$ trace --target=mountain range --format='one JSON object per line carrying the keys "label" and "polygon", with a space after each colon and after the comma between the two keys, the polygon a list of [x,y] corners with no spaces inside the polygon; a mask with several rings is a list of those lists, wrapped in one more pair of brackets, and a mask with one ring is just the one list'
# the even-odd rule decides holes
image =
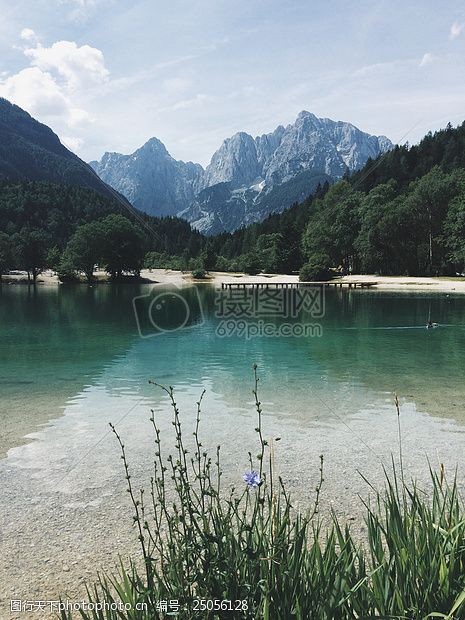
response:
{"label": "mountain range", "polygon": [[386,136],[374,136],[363,132],[350,123],[319,118],[307,111],[302,111],[292,125],[278,127],[272,132],[255,138],[242,131],[225,140],[212,157],[209,165],[205,169],[199,164],[175,160],[160,140],[153,138],[132,154],[105,153],[100,161],[89,162],[103,181],[125,196],[135,207],[152,215],[175,215],[187,220],[198,230],[209,235],[225,231],[232,231],[253,222],[262,220],[271,213],[283,211],[295,202],[303,200],[320,185],[338,180],[347,173],[360,169],[370,158],[374,159],[394,146]]}
{"label": "mountain range", "polygon": [[154,137],[132,154],[105,153],[100,162],[92,162],[89,166],[64,146],[50,128],[34,119],[22,109],[0,97],[0,181],[14,182],[18,181],[49,182],[66,186],[87,188],[129,207],[123,196],[139,210],[154,216],[178,216],[192,224],[194,228],[209,235],[238,229],[250,223],[263,220],[271,213],[281,212],[294,203],[302,201],[320,185],[337,180],[345,174],[361,168],[366,161],[393,148],[388,138],[372,136],[347,123],[321,119],[308,112],[301,112],[294,123],[286,127],[280,126],[271,133],[254,138],[247,133],[241,132],[226,140],[214,154],[208,166],[175,160],[159,140]]}

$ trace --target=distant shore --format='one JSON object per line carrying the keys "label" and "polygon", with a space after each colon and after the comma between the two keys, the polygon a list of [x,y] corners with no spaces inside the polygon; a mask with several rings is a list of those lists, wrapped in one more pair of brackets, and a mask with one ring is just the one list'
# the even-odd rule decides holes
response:
{"label": "distant shore", "polygon": [[[195,283],[209,283],[217,285],[223,283],[238,282],[269,283],[298,282],[298,275],[280,274],[261,274],[253,276],[242,273],[220,272],[209,272],[206,278],[199,280],[194,279],[190,273],[165,269],[143,269],[140,275],[140,282],[147,283],[173,285],[180,286]],[[465,293],[465,278],[390,276],[364,275],[351,275],[338,278],[333,281],[348,282],[377,282],[369,289],[374,289],[398,291],[425,291]],[[27,274],[23,272],[17,272],[3,277],[3,284],[27,284]],[[52,271],[46,271],[38,277],[37,285],[60,285],[58,278]],[[105,272],[97,271],[95,275],[95,284],[105,283],[110,280]]]}

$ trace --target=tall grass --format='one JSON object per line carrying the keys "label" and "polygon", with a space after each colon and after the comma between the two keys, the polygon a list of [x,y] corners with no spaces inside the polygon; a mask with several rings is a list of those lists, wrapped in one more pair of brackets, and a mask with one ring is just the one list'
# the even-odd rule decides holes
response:
{"label": "tall grass", "polygon": [[[189,453],[183,438],[180,414],[172,389],[161,386],[171,401],[175,439],[174,452],[166,454],[154,413],[151,418],[155,444],[154,470],[147,499],[144,490],[134,488],[124,444],[116,429],[111,427],[120,445],[128,492],[134,510],[133,521],[139,535],[141,562],[121,567],[117,575],[101,575],[96,584],[88,589],[88,598],[96,609],[78,612],[85,620],[121,619],[145,620],[171,617],[163,607],[163,601],[168,602],[168,612],[176,613],[174,602],[179,604],[178,618],[245,618],[319,620],[367,618],[465,618],[465,513],[457,491],[457,482],[446,483],[442,469],[439,478],[431,471],[432,493],[426,496],[415,484],[408,485],[395,472],[386,476],[385,491],[377,494],[374,503],[364,505],[368,539],[362,544],[356,543],[347,527],[333,517],[331,525],[323,529],[318,515],[319,497],[323,480],[323,456],[320,460],[319,481],[315,489],[315,504],[305,513],[295,510],[281,479],[275,479],[273,468],[273,449],[264,438],[257,372],[254,366],[255,380],[254,393],[257,418],[258,455],[249,454],[250,462],[239,491],[223,488],[219,445],[213,457],[202,446],[200,430],[202,396],[198,401],[193,456]],[[72,613],[65,610],[61,612],[61,620],[71,620]],[[108,609],[114,607],[125,604],[126,609]]]}

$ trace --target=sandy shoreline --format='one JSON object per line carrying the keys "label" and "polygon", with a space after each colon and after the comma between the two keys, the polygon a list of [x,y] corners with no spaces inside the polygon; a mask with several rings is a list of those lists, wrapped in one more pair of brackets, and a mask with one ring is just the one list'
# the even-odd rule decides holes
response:
{"label": "sandy shoreline", "polygon": [[[196,283],[208,283],[216,285],[223,283],[241,282],[248,283],[287,283],[298,282],[298,275],[280,274],[261,274],[253,276],[242,273],[220,272],[210,272],[208,277],[202,280],[193,279],[190,273],[163,269],[141,270],[141,278],[147,283],[181,286]],[[425,291],[465,293],[465,278],[425,277],[391,276],[363,275],[352,275],[336,278],[333,282],[377,282],[372,288],[380,290],[405,291]],[[48,270],[38,277],[38,285],[60,285],[57,276]],[[28,280],[25,273],[16,272],[12,275],[5,276],[3,283],[8,284],[23,283]],[[107,278],[105,272],[96,272],[96,283],[106,282]]]}

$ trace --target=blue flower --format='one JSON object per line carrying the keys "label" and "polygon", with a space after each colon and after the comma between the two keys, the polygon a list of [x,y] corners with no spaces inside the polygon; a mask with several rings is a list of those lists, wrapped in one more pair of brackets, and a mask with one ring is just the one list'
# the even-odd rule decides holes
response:
{"label": "blue flower", "polygon": [[255,489],[259,487],[262,482],[262,481],[259,474],[253,470],[247,472],[245,472],[243,476],[244,481],[246,482],[248,486]]}

